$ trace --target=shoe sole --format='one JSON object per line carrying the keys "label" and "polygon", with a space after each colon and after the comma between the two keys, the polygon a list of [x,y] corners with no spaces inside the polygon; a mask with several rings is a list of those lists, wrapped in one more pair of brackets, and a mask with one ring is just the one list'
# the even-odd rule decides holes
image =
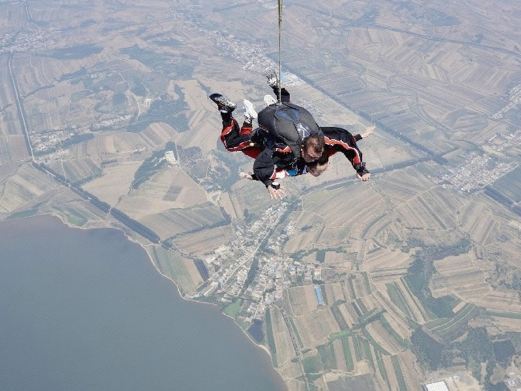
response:
{"label": "shoe sole", "polygon": [[252,119],[256,119],[258,115],[251,101],[245,99],[244,101],[243,99],[243,104],[245,108],[245,116],[246,116]]}
{"label": "shoe sole", "polygon": [[264,98],[264,103],[268,106],[272,105],[277,103],[277,100],[275,99],[270,95],[265,95]]}
{"label": "shoe sole", "polygon": [[236,105],[234,103],[224,96],[219,94],[218,95],[214,94],[213,94],[209,96],[210,99],[219,106],[221,106],[224,108],[235,109]]}

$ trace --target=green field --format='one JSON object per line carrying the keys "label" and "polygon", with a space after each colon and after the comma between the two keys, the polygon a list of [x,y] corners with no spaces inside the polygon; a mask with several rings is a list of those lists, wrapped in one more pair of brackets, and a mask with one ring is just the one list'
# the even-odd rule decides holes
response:
{"label": "green field", "polygon": [[288,318],[289,322],[289,327],[291,327],[292,334],[297,338],[297,341],[301,350],[304,346],[304,344],[303,342],[296,326],[294,322],[293,318],[290,317]]}
{"label": "green field", "polygon": [[389,333],[394,340],[404,349],[408,349],[410,348],[410,344],[408,340],[401,337],[388,322],[385,316],[381,316],[380,321],[385,330]]}
{"label": "green field", "polygon": [[161,272],[175,281],[181,292],[191,292],[194,288],[194,284],[190,275],[183,263],[182,259],[178,256],[161,248],[152,247],[152,255],[157,266]]}
{"label": "green field", "polygon": [[394,356],[391,358],[396,377],[398,382],[399,390],[402,391],[407,391],[407,388],[405,380],[403,376],[403,375],[399,361],[397,356]]}
{"label": "green field", "polygon": [[493,311],[487,310],[486,313],[491,316],[501,317],[506,318],[517,319],[521,319],[521,313],[517,313],[503,312]]}
{"label": "green field", "polygon": [[440,324],[438,322],[434,322],[427,324],[428,329],[440,336],[446,341],[450,341],[458,337],[464,333],[467,327],[469,320],[476,316],[479,311],[475,305],[467,304],[451,318],[443,318],[446,320]]}
{"label": "green field", "polygon": [[307,357],[303,359],[302,363],[306,374],[317,374],[321,372],[323,368],[322,369],[322,365],[321,360],[319,355],[308,357]]}
{"label": "green field", "polygon": [[366,358],[373,369],[374,370],[375,370],[373,356],[371,350],[370,344],[368,340],[366,339],[362,339],[362,345],[365,358]]}
{"label": "green field", "polygon": [[352,339],[354,348],[355,350],[355,357],[357,361],[362,361],[364,358],[363,348],[361,340],[361,337],[357,336],[358,335],[353,335]]}
{"label": "green field", "polygon": [[242,303],[242,299],[237,299],[232,303],[223,308],[223,312],[227,315],[235,319],[240,312]]}
{"label": "green field", "polygon": [[375,352],[376,360],[379,372],[383,380],[387,383],[389,382],[387,373],[384,362],[383,361],[382,355],[379,350],[375,350]]}
{"label": "green field", "polygon": [[324,368],[329,369],[337,369],[337,363],[333,347],[331,343],[328,344],[319,346],[318,349],[319,354]]}
{"label": "green field", "polygon": [[271,314],[271,310],[267,309],[269,310],[266,310],[265,319],[266,334],[268,346],[272,356],[272,361],[274,366],[277,367],[276,350],[275,341],[272,328]]}
{"label": "green field", "polygon": [[349,345],[349,338],[348,336],[344,336],[341,340],[342,340],[343,351],[346,364],[348,371],[353,371],[354,369],[354,364],[352,354]]}
{"label": "green field", "polygon": [[403,313],[403,314],[412,319],[415,319],[414,316],[410,310],[402,293],[396,283],[392,282],[386,284],[387,291],[391,300]]}
{"label": "green field", "polygon": [[16,212],[8,216],[8,219],[24,218],[34,216],[38,211],[37,207],[33,209],[30,209],[18,212]]}
{"label": "green field", "polygon": [[343,330],[348,329],[348,325],[335,302],[331,307],[330,306],[333,315],[340,329]]}

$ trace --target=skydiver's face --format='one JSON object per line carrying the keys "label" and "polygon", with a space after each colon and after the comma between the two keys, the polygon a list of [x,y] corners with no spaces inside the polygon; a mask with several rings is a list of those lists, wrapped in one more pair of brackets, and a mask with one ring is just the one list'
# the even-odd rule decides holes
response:
{"label": "skydiver's face", "polygon": [[306,163],[310,163],[315,161],[319,159],[321,157],[321,153],[318,153],[315,151],[313,146],[309,146],[309,147],[301,149],[301,154],[303,159]]}
{"label": "skydiver's face", "polygon": [[317,177],[323,173],[328,167],[328,162],[324,163],[326,164],[321,165],[317,164],[318,165],[309,168],[308,171],[311,175]]}

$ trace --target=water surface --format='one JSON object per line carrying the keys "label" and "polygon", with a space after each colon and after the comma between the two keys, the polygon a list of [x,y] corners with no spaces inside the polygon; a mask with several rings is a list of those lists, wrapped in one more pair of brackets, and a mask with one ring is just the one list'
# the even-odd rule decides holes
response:
{"label": "water surface", "polygon": [[174,286],[154,270],[145,253],[139,246],[128,241],[121,232],[114,230],[86,230],[70,229],[51,217],[36,217],[0,223],[0,382],[2,391],[115,390],[159,391],[164,390],[285,390],[280,378],[273,370],[268,356],[253,345],[229,319],[220,314],[215,307],[183,301]]}

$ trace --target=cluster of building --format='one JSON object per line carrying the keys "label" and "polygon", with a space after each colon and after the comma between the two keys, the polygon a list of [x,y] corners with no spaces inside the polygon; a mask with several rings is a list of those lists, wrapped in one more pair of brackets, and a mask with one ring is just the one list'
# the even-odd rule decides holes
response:
{"label": "cluster of building", "polygon": [[[222,51],[242,64],[244,70],[249,70],[255,73],[264,73],[269,69],[275,69],[278,67],[273,60],[266,56],[268,50],[261,45],[244,42],[237,38],[231,34],[223,33],[220,31],[206,29],[202,24],[200,18],[194,17],[192,13],[186,10],[173,9],[172,12],[175,19],[184,23],[188,23],[202,34],[206,35],[209,41],[215,43]],[[296,75],[288,71],[282,73],[282,79],[286,87],[302,84],[304,82]],[[265,4],[269,8],[276,6],[275,4]]]}
{"label": "cluster of building", "polygon": [[493,136],[487,140],[486,147],[487,150],[491,150],[491,152],[502,152],[507,148],[515,147],[517,146],[521,146],[521,128],[506,134],[500,134],[498,133]]}
{"label": "cluster of building", "polygon": [[229,243],[220,247],[214,251],[213,255],[207,258],[206,262],[211,273],[210,278],[210,282],[217,282],[217,288],[211,292],[206,291],[205,295],[213,294],[222,296],[223,301],[230,300],[240,294],[243,289],[254,261],[255,259],[260,266],[260,257],[265,247],[265,243],[268,241],[279,221],[281,215],[283,215],[287,207],[287,203],[281,202],[280,204],[271,207],[250,226],[235,226],[236,233],[233,240]]}
{"label": "cluster of building", "polygon": [[71,129],[51,129],[51,130],[39,132],[31,134],[31,140],[33,151],[37,154],[48,154],[54,152],[59,149],[61,149],[61,147],[66,140],[74,136],[77,133]]}
{"label": "cluster of building", "polygon": [[254,223],[250,226],[235,226],[236,233],[232,242],[217,249],[206,261],[210,274],[209,280],[199,291],[196,296],[210,296],[223,304],[227,304],[239,299],[243,300],[240,315],[243,321],[249,323],[256,319],[262,319],[266,306],[282,299],[284,289],[298,284],[311,283],[321,278],[321,268],[317,265],[298,261],[284,255],[283,247],[294,227],[289,223],[281,232],[279,225],[288,208],[288,202],[282,202],[271,207]]}
{"label": "cluster of building", "polygon": [[521,357],[517,355],[513,357],[513,358],[509,366],[506,368],[505,375],[503,382],[507,389],[513,391],[521,391]]}
{"label": "cluster of building", "polygon": [[111,128],[115,126],[122,125],[128,123],[132,117],[132,115],[130,114],[125,114],[123,115],[118,115],[114,117],[108,119],[102,120],[91,125],[91,130],[94,131]]}
{"label": "cluster of building", "polygon": [[[269,69],[277,69],[276,63],[265,55],[266,49],[260,46],[247,43],[236,40],[234,36],[230,34],[224,34],[219,31],[208,31],[207,33],[216,44],[219,47],[231,57],[243,64],[243,69],[251,71],[255,73],[264,73]],[[286,87],[302,84],[303,82],[298,76],[290,72],[286,71],[282,75],[282,79]]]}
{"label": "cluster of building", "polygon": [[507,105],[490,117],[493,119],[497,120],[502,119],[505,113],[512,109],[516,106],[521,103],[521,84],[517,84],[514,88],[513,87],[509,93],[509,101]]}
{"label": "cluster of building", "polygon": [[507,378],[504,382],[508,389],[513,391],[517,391],[521,390],[521,376],[519,375],[514,375],[514,376]]}
{"label": "cluster of building", "polygon": [[17,33],[8,33],[0,36],[0,55],[13,52],[24,52],[35,49],[41,50],[52,46],[56,42],[45,35],[43,31],[37,30],[39,31],[21,31]]}
{"label": "cluster of building", "polygon": [[495,158],[489,155],[483,154],[471,153],[465,160],[465,164],[454,168],[448,167],[447,173],[437,179],[437,182],[446,186],[447,182],[452,187],[461,191],[468,192],[476,191],[485,187],[493,183],[502,176],[517,167],[516,162],[508,163],[499,161]]}

